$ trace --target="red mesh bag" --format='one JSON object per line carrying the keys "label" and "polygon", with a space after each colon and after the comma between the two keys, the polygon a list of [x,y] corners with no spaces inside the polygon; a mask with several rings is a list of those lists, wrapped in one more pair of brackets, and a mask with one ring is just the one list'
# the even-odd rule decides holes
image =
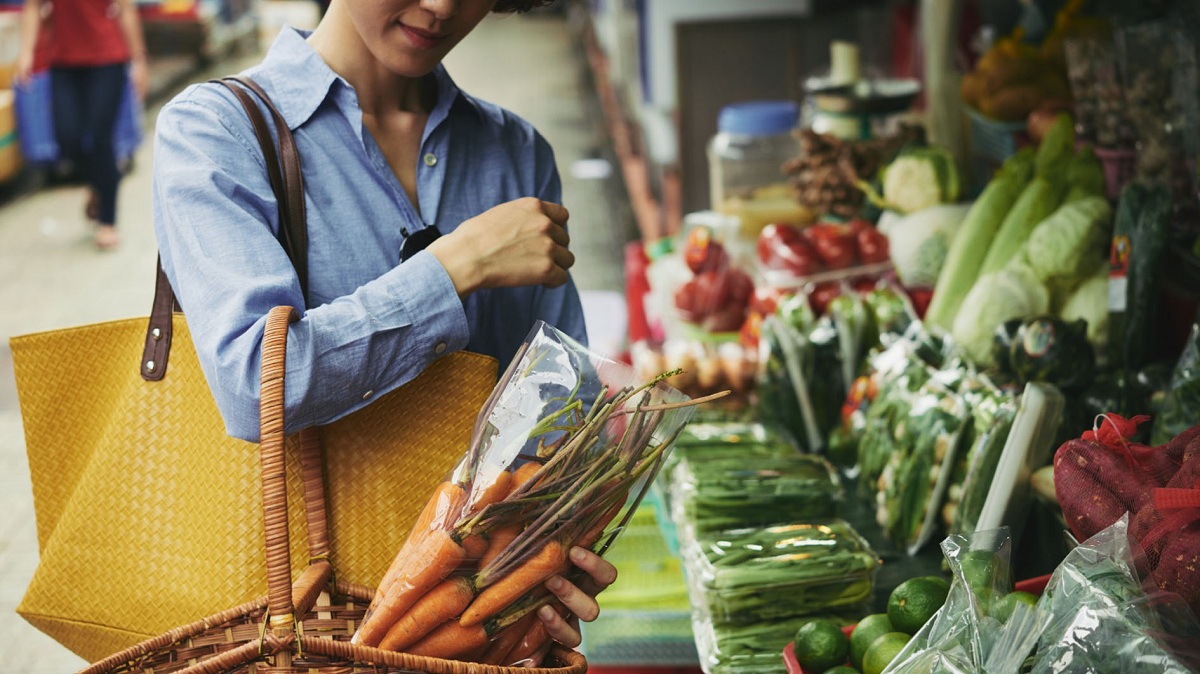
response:
{"label": "red mesh bag", "polygon": [[1099,416],[1096,426],[1077,439],[1066,442],[1056,452],[1054,461],[1056,494],[1072,534],[1081,541],[1110,526],[1126,513],[1131,514],[1130,534],[1144,549],[1147,574],[1160,589],[1179,594],[1200,616],[1200,426],[1193,427],[1163,445],[1153,446],[1130,442],[1139,425],[1150,418],[1143,415],[1129,419],[1113,414]]}

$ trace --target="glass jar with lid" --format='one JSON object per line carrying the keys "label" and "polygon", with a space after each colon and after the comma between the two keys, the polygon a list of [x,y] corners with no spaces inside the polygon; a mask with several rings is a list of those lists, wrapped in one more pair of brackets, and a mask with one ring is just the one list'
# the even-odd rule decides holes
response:
{"label": "glass jar with lid", "polygon": [[743,235],[754,236],[767,224],[773,222],[786,222],[800,226],[810,223],[813,215],[798,202],[783,170],[784,163],[800,154],[799,142],[793,133],[799,122],[799,105],[790,100],[764,100],[737,103],[722,108],[718,118],[718,131],[708,143],[711,206],[714,210],[741,218]]}

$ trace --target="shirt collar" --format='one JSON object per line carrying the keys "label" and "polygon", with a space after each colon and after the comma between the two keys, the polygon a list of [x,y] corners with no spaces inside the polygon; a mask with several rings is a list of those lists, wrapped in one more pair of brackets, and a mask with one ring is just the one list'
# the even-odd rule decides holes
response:
{"label": "shirt collar", "polygon": [[[311,47],[306,39],[311,32],[288,27],[282,30],[268,51],[260,67],[251,73],[255,78],[264,75],[267,82],[261,82],[292,131],[309,119],[324,101],[336,81],[349,88],[349,84],[340,78]],[[449,116],[456,105],[481,115],[478,103],[458,87],[442,64],[438,64],[433,73],[437,86],[437,99],[426,126],[423,139]]]}

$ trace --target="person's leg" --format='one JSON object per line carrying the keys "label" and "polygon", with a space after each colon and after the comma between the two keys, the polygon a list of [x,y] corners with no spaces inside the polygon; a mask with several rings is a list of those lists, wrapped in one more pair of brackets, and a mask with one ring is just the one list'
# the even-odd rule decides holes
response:
{"label": "person's leg", "polygon": [[89,146],[87,150],[88,179],[95,192],[99,227],[96,237],[96,243],[105,249],[116,244],[115,223],[118,187],[121,178],[114,147],[114,131],[116,118],[126,89],[127,72],[125,64],[114,64],[89,69],[87,80],[87,112],[84,119],[85,132],[89,139]]}
{"label": "person's leg", "polygon": [[86,161],[83,155],[84,119],[84,107],[86,102],[83,78],[78,68],[53,68],[50,73],[51,89],[51,108],[56,139],[59,146],[60,160],[69,160],[75,170],[86,174]]}

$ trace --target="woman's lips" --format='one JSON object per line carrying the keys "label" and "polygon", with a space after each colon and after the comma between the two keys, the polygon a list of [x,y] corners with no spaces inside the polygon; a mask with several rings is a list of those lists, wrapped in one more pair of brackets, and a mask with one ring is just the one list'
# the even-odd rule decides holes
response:
{"label": "woman's lips", "polygon": [[433,33],[402,24],[401,26],[405,34],[414,45],[423,49],[431,49],[439,45],[447,36],[444,34]]}

